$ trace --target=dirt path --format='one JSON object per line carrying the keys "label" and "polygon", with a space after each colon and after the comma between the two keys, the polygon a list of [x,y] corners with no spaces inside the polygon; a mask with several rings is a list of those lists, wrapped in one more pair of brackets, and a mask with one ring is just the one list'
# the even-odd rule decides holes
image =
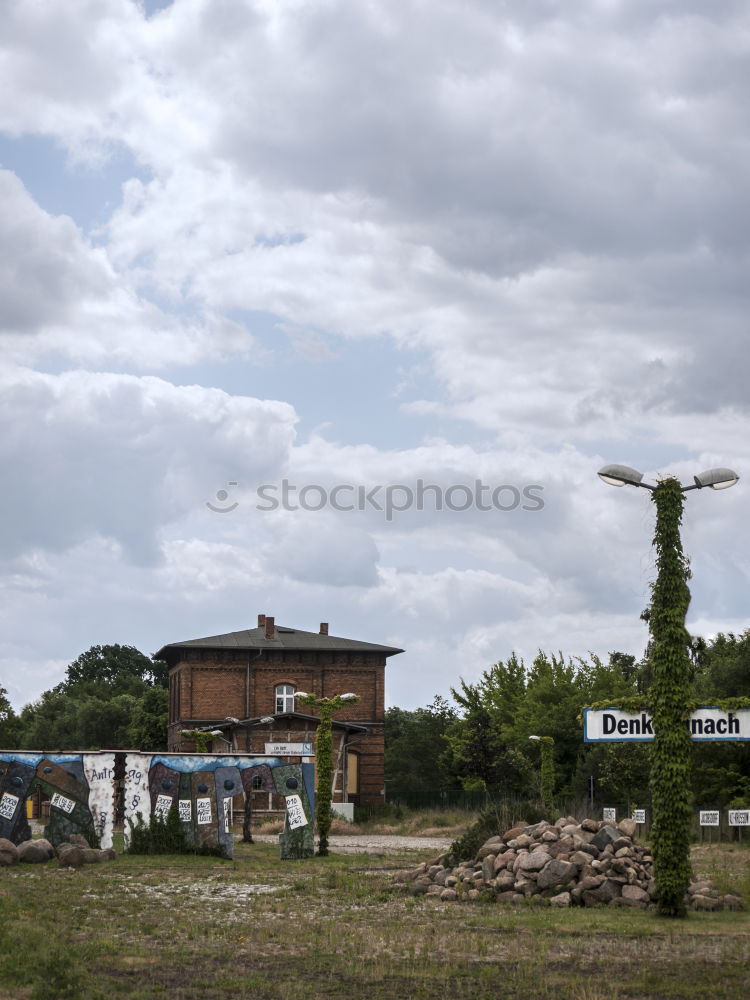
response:
{"label": "dirt path", "polygon": [[[356,836],[334,835],[329,836],[329,843],[332,851],[342,853],[358,853],[381,854],[398,853],[404,850],[410,850],[439,853],[448,850],[453,838],[446,838],[365,834]],[[271,835],[253,834],[255,841],[267,843],[278,843],[278,834]]]}

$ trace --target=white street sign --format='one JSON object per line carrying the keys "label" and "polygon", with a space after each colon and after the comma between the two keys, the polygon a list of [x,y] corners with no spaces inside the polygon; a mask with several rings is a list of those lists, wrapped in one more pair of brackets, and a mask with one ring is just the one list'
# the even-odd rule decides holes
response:
{"label": "white street sign", "polygon": [[720,812],[717,810],[701,810],[699,813],[699,822],[700,826],[717,827],[720,825]]}
{"label": "white street sign", "polygon": [[[648,711],[629,713],[613,707],[605,709],[584,709],[584,742],[649,742],[654,740],[653,719]],[[698,709],[692,713],[687,723],[692,741],[750,741],[750,709],[740,709],[728,711],[707,707]]]}

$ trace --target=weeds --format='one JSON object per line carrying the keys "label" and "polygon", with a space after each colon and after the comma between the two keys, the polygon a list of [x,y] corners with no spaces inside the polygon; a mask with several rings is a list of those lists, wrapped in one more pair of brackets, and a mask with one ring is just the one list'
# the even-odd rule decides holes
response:
{"label": "weeds", "polygon": [[[0,997],[16,1000],[147,1000],[164,995],[173,1000],[224,1000],[246,995],[262,1000],[338,1000],[365,995],[372,1000],[443,1000],[526,1000],[567,996],[575,1000],[656,1000],[704,995],[724,999],[742,995],[750,952],[750,916],[744,913],[694,914],[677,929],[642,911],[508,908],[495,905],[449,904],[390,893],[393,864],[414,865],[414,855],[403,853],[386,859],[359,854],[280,863],[277,846],[239,844],[232,862],[197,856],[120,855],[115,861],[64,874],[53,865],[0,869]],[[750,849],[700,856],[699,866],[746,877]]]}

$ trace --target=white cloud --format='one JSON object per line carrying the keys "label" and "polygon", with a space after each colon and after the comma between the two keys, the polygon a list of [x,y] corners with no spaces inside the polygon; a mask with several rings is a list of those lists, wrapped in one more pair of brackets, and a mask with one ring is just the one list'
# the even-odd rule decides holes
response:
{"label": "white cloud", "polygon": [[0,372],[2,388],[0,456],[5,472],[4,517],[0,533],[0,550],[12,555],[37,547],[63,551],[98,535],[116,540],[131,560],[148,563],[159,559],[159,530],[202,505],[210,489],[228,478],[225,470],[240,468],[260,478],[282,471],[294,432],[294,412],[287,404],[228,395],[220,390],[193,386],[177,387],[156,378],[71,372],[56,377],[21,369]]}
{"label": "white cloud", "polygon": [[[340,633],[407,647],[408,655],[391,661],[389,701],[415,704],[517,649],[530,659],[539,646],[575,653],[640,650],[650,575],[651,510],[645,493],[607,491],[593,475],[609,460],[689,477],[709,465],[748,465],[745,343],[747,306],[746,8],[738,3],[436,3],[258,2],[179,0],[150,19],[130,0],[100,0],[56,7],[16,0],[8,5],[0,49],[0,127],[7,136],[44,135],[104,175],[113,149],[128,148],[139,167],[104,226],[89,240],[68,217],[44,213],[15,174],[0,172],[4,232],[0,238],[0,325],[7,366],[1,377],[6,518],[0,532],[15,662],[58,664],[107,632],[133,626],[151,650],[169,640],[243,627],[261,609],[294,626],[331,618]],[[454,483],[543,484],[545,509],[529,513],[405,511],[388,524],[381,512],[264,514],[254,509],[253,488],[286,476],[298,485]],[[738,622],[749,572],[739,488],[735,495],[689,494],[685,543],[694,560],[695,622],[712,631]],[[419,355],[418,372],[393,371],[395,447],[378,446],[379,388],[358,342],[383,337]],[[324,366],[339,364],[339,378],[358,387],[343,403],[328,381],[313,421],[365,427],[355,444],[326,441],[323,432],[294,440],[295,414]],[[245,366],[261,361],[284,402],[262,402]],[[240,504],[227,515],[205,509],[221,488]],[[30,644],[28,622],[48,614],[49,634]],[[273,336],[292,341],[285,358],[268,345]]]}

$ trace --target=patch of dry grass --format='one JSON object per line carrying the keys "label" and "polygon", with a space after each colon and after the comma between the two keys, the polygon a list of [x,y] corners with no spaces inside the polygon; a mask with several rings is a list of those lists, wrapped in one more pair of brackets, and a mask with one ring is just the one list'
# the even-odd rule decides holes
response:
{"label": "patch of dry grass", "polygon": [[[212,858],[120,857],[108,864],[86,867],[62,879],[54,866],[18,866],[0,871],[5,918],[0,928],[0,996],[22,1000],[152,1000],[163,995],[171,1000],[228,1000],[247,995],[257,1000],[341,1000],[364,996],[376,1000],[443,1000],[447,996],[469,1000],[561,1000],[679,1000],[703,995],[725,1000],[745,995],[750,952],[750,915],[743,913],[700,913],[681,921],[666,921],[650,913],[626,909],[570,910],[441,902],[392,894],[393,865],[414,866],[415,854],[404,852],[389,858],[348,855],[281,863],[275,844],[238,845],[234,862]],[[696,854],[699,866],[735,878],[747,877],[750,850],[714,849]],[[274,891],[257,893],[259,885]]]}

